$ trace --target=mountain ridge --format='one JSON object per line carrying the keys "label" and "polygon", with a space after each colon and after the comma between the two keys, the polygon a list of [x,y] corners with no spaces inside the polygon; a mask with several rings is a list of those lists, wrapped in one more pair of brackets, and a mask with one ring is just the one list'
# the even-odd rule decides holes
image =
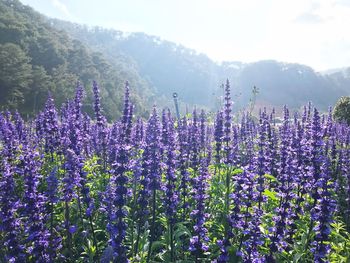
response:
{"label": "mountain ridge", "polygon": [[[45,50],[45,44],[52,42],[52,53],[46,52],[47,60],[40,56],[35,56],[24,47],[25,54],[30,55],[30,61],[39,65],[53,62],[55,70],[66,65],[67,69],[62,69],[64,74],[74,73],[74,80],[83,79],[84,84],[88,85],[93,78],[98,80],[102,89],[102,103],[107,111],[110,120],[119,114],[120,105],[115,103],[122,95],[123,82],[128,78],[135,89],[137,106],[139,115],[145,115],[148,107],[155,103],[161,107],[173,107],[172,98],[173,91],[178,93],[182,114],[187,109],[195,106],[214,111],[221,107],[223,94],[221,84],[228,79],[232,82],[233,97],[235,101],[234,108],[237,111],[248,108],[253,96],[256,103],[269,107],[281,107],[285,104],[296,110],[311,101],[320,109],[325,110],[336,102],[339,97],[350,94],[350,74],[344,74],[336,71],[329,74],[322,74],[305,65],[268,60],[246,63],[235,61],[224,61],[219,63],[212,60],[206,55],[172,42],[140,32],[136,33],[126,33],[118,30],[87,26],[51,18],[41,15],[33,9],[23,5],[17,0],[6,0],[1,3],[5,11],[0,22],[0,32],[3,36],[9,32],[17,39],[6,41],[21,45],[28,42],[34,43],[39,55]],[[11,12],[23,20],[25,31],[12,29],[19,27],[16,19],[7,19],[6,15]],[[49,85],[58,86],[54,83],[52,74],[44,67],[44,72],[51,81]],[[47,36],[41,44],[40,27],[47,28],[43,31]],[[54,55],[63,55],[64,62],[56,61]],[[109,71],[105,72],[102,65],[108,65]],[[258,93],[252,94],[253,87],[257,88]],[[61,93],[65,96],[71,93],[72,87],[69,92]],[[35,24],[34,28],[28,27],[30,23]],[[97,59],[100,63],[95,63],[93,58]],[[34,34],[32,42],[28,40]],[[4,38],[0,44],[5,44]],[[34,62],[39,59],[40,63]]]}
{"label": "mountain ridge", "polygon": [[110,120],[114,119],[121,115],[124,84],[127,79],[134,90],[133,97],[138,115],[144,114],[152,104],[149,100],[155,97],[150,86],[139,75],[132,62],[123,57],[118,57],[118,64],[108,63],[103,54],[93,50],[78,40],[70,37],[66,32],[53,28],[45,17],[30,7],[22,4],[17,0],[2,0],[0,4],[0,63],[1,67],[0,74],[0,106],[4,109],[17,109],[25,115],[31,115],[43,106],[47,98],[49,92],[54,96],[58,107],[73,96],[76,84],[79,80],[85,87],[85,94],[84,109],[92,115],[93,110],[90,106],[93,99],[92,90],[92,81],[96,80],[100,85],[102,100],[106,116]]}
{"label": "mountain ridge", "polygon": [[[212,60],[206,55],[172,42],[160,38],[156,36],[151,36],[144,33],[129,33],[124,37],[112,38],[116,35],[123,36],[123,31],[98,27],[89,27],[55,19],[51,19],[54,26],[65,30],[71,35],[81,40],[93,48],[97,48],[102,52],[108,54],[115,52],[121,52],[134,59],[139,66],[141,75],[148,78],[157,91],[169,97],[173,91],[178,92],[185,103],[206,105],[210,108],[217,108],[223,94],[220,85],[227,78],[231,80],[236,94],[241,94],[236,104],[237,110],[247,107],[251,98],[253,86],[258,87],[260,92],[257,96],[257,101],[264,101],[273,106],[281,106],[286,103],[293,108],[299,108],[311,100],[319,107],[325,110],[336,102],[339,97],[348,94],[350,90],[347,77],[342,79],[338,76],[320,73],[308,66],[297,63],[290,63],[271,60],[265,60],[248,63],[236,61],[225,61],[218,63]],[[150,60],[157,64],[150,66],[146,63]],[[201,98],[196,98],[196,94],[201,94]],[[162,75],[166,75],[163,80]]]}

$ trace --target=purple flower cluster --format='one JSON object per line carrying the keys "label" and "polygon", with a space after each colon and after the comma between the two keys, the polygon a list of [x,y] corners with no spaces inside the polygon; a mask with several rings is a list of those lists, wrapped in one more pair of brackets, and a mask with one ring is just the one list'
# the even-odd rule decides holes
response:
{"label": "purple flower cluster", "polygon": [[[209,174],[208,170],[208,166],[210,158],[208,152],[207,155],[200,155],[200,166],[199,170],[195,170],[192,178],[192,182],[193,186],[192,193],[195,204],[195,208],[190,214],[190,216],[195,223],[193,228],[194,234],[190,240],[189,250],[194,254],[196,262],[199,262],[200,258],[203,257],[203,253],[208,251],[209,247],[208,246],[209,237],[208,236],[208,230],[205,225],[206,222],[209,217],[209,215],[206,210],[206,204],[208,196],[207,192],[208,186]],[[203,111],[200,120],[201,126],[200,141],[204,142],[206,136],[204,126],[206,121],[205,116]],[[199,145],[202,147],[202,154],[206,153],[207,144],[203,143]],[[196,125],[196,115],[194,114],[193,124]],[[199,153],[199,149],[198,149],[193,152]]]}
{"label": "purple flower cluster", "polygon": [[208,182],[209,177],[207,165],[207,161],[203,158],[201,161],[200,171],[198,177],[193,179],[195,187],[193,190],[194,198],[196,205],[194,210],[190,213],[191,219],[195,221],[194,230],[195,235],[190,239],[190,245],[189,249],[195,256],[197,261],[202,256],[203,252],[208,251],[208,241],[209,241],[207,228],[205,227],[205,223],[209,216],[209,215],[206,211],[206,200],[208,196],[207,192]]}
{"label": "purple flower cluster", "polygon": [[224,86],[224,105],[216,114],[197,110],[177,120],[169,110],[164,110],[160,119],[155,106],[147,122],[140,118],[134,122],[134,113],[138,113],[131,102],[129,82],[125,83],[125,94],[121,119],[109,124],[103,113],[99,87],[95,81],[92,86],[94,118],[83,112],[84,87],[78,83],[75,98],[66,102],[58,111],[50,94],[43,110],[31,121],[24,121],[18,113],[0,112],[0,262],[64,262],[68,261],[115,262],[186,262],[288,262],[300,257],[300,262],[328,262],[331,258],[344,257],[345,253],[332,250],[337,244],[334,239],[333,223],[338,222],[347,226],[339,235],[350,231],[350,127],[332,121],[330,109],[328,116],[322,115],[310,104],[304,108],[304,112],[292,114],[285,106],[280,119],[279,111],[262,109],[256,119],[251,113],[242,113],[240,122],[234,116],[230,84],[228,80]]}

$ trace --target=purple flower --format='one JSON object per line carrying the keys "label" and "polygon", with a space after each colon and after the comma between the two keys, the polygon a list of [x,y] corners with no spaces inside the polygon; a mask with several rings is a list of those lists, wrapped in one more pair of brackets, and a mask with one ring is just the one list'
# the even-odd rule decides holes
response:
{"label": "purple flower", "polygon": [[[319,194],[317,195],[318,199],[315,201],[316,205],[312,208],[311,213],[312,222],[315,221],[316,223],[313,229],[315,232],[315,237],[311,251],[313,252],[315,262],[325,262],[325,258],[326,258],[330,251],[330,245],[326,243],[329,239],[329,236],[331,232],[331,225],[336,208],[336,203],[333,197],[332,189],[334,188],[330,175],[330,171],[329,166],[330,166],[329,159],[325,156],[326,157],[321,157],[323,161],[320,170],[320,174],[316,183],[315,189]],[[328,145],[327,144],[324,150],[327,154],[327,149]]]}
{"label": "purple flower", "polygon": [[179,195],[176,187],[177,179],[176,171],[177,161],[176,163],[177,156],[176,152],[177,148],[176,140],[177,138],[175,132],[174,122],[171,115],[170,111],[168,109],[167,116],[163,110],[162,123],[163,152],[165,161],[166,175],[166,182],[163,187],[165,192],[164,203],[165,209],[165,213],[168,219],[170,232],[170,247],[171,261],[174,261],[175,254],[174,253],[174,233],[175,215],[176,217],[179,201]]}
{"label": "purple flower", "polygon": [[192,121],[188,127],[189,131],[189,158],[191,163],[191,167],[197,172],[200,164],[199,160],[200,144],[200,131],[198,125],[198,117],[196,109],[193,112]]}
{"label": "purple flower", "polygon": [[188,195],[189,193],[188,188],[190,180],[189,175],[188,169],[189,163],[188,159],[189,157],[189,133],[188,128],[187,121],[186,117],[183,117],[179,124],[178,130],[179,138],[181,138],[179,141],[179,168],[181,176],[179,189],[180,188],[181,201],[182,215],[182,220],[184,221],[186,217],[187,213],[187,210],[189,206],[188,201]]}
{"label": "purple flower", "polygon": [[[161,135],[159,119],[157,113],[155,106],[147,124],[145,142],[145,146],[143,154],[143,161],[141,181],[141,188],[138,201],[139,205],[139,212],[138,216],[139,220],[139,231],[151,209],[152,217],[150,235],[150,241],[149,250],[147,255],[148,261],[152,251],[152,244],[155,240],[155,228],[157,196],[157,191],[161,189],[161,174],[162,160],[161,155],[162,151],[161,146]],[[148,204],[149,199],[151,204],[149,211]]]}
{"label": "purple flower", "polygon": [[166,210],[165,212],[169,219],[169,221],[172,226],[175,222],[175,216],[177,211],[177,207],[179,202],[179,198],[176,186],[177,177],[175,172],[177,164],[176,161],[177,156],[176,151],[177,150],[175,129],[174,126],[174,122],[169,110],[166,116],[163,112],[162,124],[163,122],[163,130],[162,134],[164,135],[163,146],[164,153],[165,157],[166,175],[166,182],[164,186],[165,194],[165,204]]}
{"label": "purple flower", "polygon": [[223,112],[221,111],[219,111],[216,116],[216,119],[214,124],[215,126],[214,136],[215,144],[215,160],[216,164],[220,164],[221,160],[221,155],[223,139],[224,134],[223,125]]}
{"label": "purple flower", "polygon": [[209,175],[208,170],[208,163],[205,158],[201,158],[200,167],[199,173],[194,175],[193,182],[193,198],[195,202],[195,208],[190,214],[191,217],[195,224],[193,228],[194,234],[190,241],[189,249],[195,257],[197,261],[208,249],[207,242],[209,241],[208,232],[207,228],[205,227],[205,223],[209,215],[205,210],[206,204],[206,200],[208,196],[207,191]]}
{"label": "purple flower", "polygon": [[24,246],[20,243],[22,242],[22,238],[20,234],[20,230],[21,220],[17,217],[18,210],[20,207],[20,203],[16,193],[16,188],[14,178],[13,168],[8,162],[6,158],[3,158],[1,165],[0,188],[0,217],[1,223],[0,230],[2,242],[4,244],[5,260],[8,261],[25,261],[25,255]]}
{"label": "purple flower", "polygon": [[102,112],[100,101],[100,91],[98,85],[96,81],[93,81],[93,85],[94,103],[94,109],[97,125],[99,127],[104,127],[106,120]]}
{"label": "purple flower", "polygon": [[45,225],[47,218],[45,215],[45,197],[39,191],[38,187],[42,176],[39,172],[41,165],[41,161],[39,153],[33,145],[24,145],[22,162],[20,164],[20,169],[22,169],[23,173],[25,188],[25,193],[23,202],[24,207],[23,214],[26,218],[25,233],[27,237],[26,243],[26,248],[31,254],[36,261],[44,261],[48,256],[49,233]]}
{"label": "purple flower", "polygon": [[232,128],[232,118],[231,114],[232,110],[232,104],[230,94],[230,84],[228,79],[226,80],[225,89],[225,96],[224,101],[225,99],[224,112],[224,134],[223,139],[225,155],[225,164],[231,164],[232,160],[231,158],[232,150],[231,136]]}
{"label": "purple flower", "polygon": [[59,183],[58,179],[56,175],[58,170],[55,166],[53,170],[49,175],[46,180],[47,182],[47,192],[46,190],[47,201],[49,204],[47,211],[50,216],[50,223],[49,244],[49,248],[48,252],[50,260],[52,260],[57,257],[58,252],[61,247],[61,238],[57,236],[54,232],[54,205],[59,201],[58,194],[58,187]]}
{"label": "purple flower", "polygon": [[69,232],[72,234],[73,234],[77,231],[77,227],[75,225],[71,225],[69,228]]}
{"label": "purple flower", "polygon": [[110,235],[110,243],[114,251],[115,258],[118,258],[118,262],[128,262],[127,255],[126,256],[127,249],[124,243],[127,228],[126,217],[128,213],[125,208],[129,191],[128,193],[127,185],[129,180],[127,174],[128,170],[130,170],[130,165],[131,149],[130,140],[132,124],[132,106],[129,100],[129,87],[126,82],[125,93],[124,114],[121,123],[121,129],[116,144],[112,145],[111,153],[112,157],[111,170],[110,169],[111,178],[109,184],[109,192],[112,195],[107,197],[111,211],[109,211],[109,221],[107,229]]}
{"label": "purple flower", "polygon": [[[47,101],[45,105],[45,110],[42,114],[41,125],[42,132],[42,136],[45,140],[45,151],[48,153],[53,154],[55,150],[58,150],[59,144],[59,132],[58,117],[56,108],[54,104],[54,101],[50,93]],[[38,128],[37,131],[38,133]]]}

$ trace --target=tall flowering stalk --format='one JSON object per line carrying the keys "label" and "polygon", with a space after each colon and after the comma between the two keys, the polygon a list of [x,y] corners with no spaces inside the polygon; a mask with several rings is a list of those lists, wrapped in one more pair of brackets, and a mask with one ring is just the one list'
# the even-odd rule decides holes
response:
{"label": "tall flowering stalk", "polygon": [[[208,168],[210,157],[210,148],[206,156],[205,155],[207,148],[202,149],[202,153],[199,157],[199,161],[200,165],[198,173],[194,173],[194,177],[192,179],[193,188],[192,191],[193,199],[195,203],[195,209],[189,214],[195,223],[194,228],[193,226],[194,234],[190,240],[190,244],[189,249],[194,256],[196,262],[200,262],[201,258],[206,251],[208,251],[208,243],[209,239],[208,235],[208,231],[205,225],[205,223],[209,215],[206,211],[206,201],[208,197],[207,191],[208,185],[209,175]],[[199,142],[204,141],[206,136],[204,128],[202,127],[201,130]],[[200,123],[204,126],[206,121],[206,115],[202,112],[201,114]]]}
{"label": "tall flowering stalk", "polygon": [[324,159],[321,169],[320,179],[318,183],[320,188],[319,202],[315,206],[311,212],[312,219],[315,223],[314,230],[316,235],[312,244],[311,250],[314,256],[314,262],[319,263],[328,262],[327,257],[331,249],[330,244],[327,243],[331,232],[331,228],[330,224],[333,223],[333,215],[336,208],[336,204],[333,198],[332,194],[333,184],[331,183],[329,171],[330,172],[329,166],[330,166],[328,159]]}
{"label": "tall flowering stalk", "polygon": [[215,155],[214,153],[215,162],[218,166],[221,162],[221,154],[223,141],[224,133],[224,129],[223,122],[224,120],[223,113],[224,112],[220,111],[216,114],[215,124],[214,122],[215,130],[214,130],[215,150]]}
{"label": "tall flowering stalk", "polygon": [[[145,223],[147,222],[150,211],[149,206],[149,201],[151,197],[151,193],[149,185],[151,180],[149,175],[150,173],[150,163],[151,153],[149,145],[150,141],[154,138],[150,131],[150,119],[149,121],[146,130],[144,145],[143,149],[141,165],[141,171],[139,177],[139,181],[140,187],[137,198],[136,214],[137,226],[137,235],[135,245],[135,254],[139,253],[138,252],[139,243],[141,235],[141,231],[145,231]],[[155,139],[160,139],[159,134]]]}
{"label": "tall flowering stalk", "polygon": [[180,184],[179,188],[180,188],[179,192],[180,192],[181,199],[182,217],[182,221],[186,221],[185,220],[189,206],[188,199],[188,195],[189,193],[188,188],[190,180],[188,169],[189,161],[189,135],[187,121],[186,117],[183,117],[183,118],[180,123],[178,129],[179,138],[182,138],[179,142],[179,168],[181,176]]}
{"label": "tall flowering stalk", "polygon": [[161,146],[160,142],[161,136],[159,119],[155,108],[154,106],[152,114],[148,122],[146,133],[146,138],[145,155],[149,158],[146,160],[147,164],[147,176],[149,180],[148,188],[150,192],[151,196],[151,218],[150,241],[149,248],[147,256],[147,262],[149,262],[151,257],[152,247],[154,240],[155,242],[156,212],[156,207],[157,191],[161,189]]}
{"label": "tall flowering stalk", "polygon": [[241,235],[239,241],[239,245],[237,255],[242,258],[243,262],[264,262],[264,257],[259,253],[258,247],[263,243],[261,231],[259,227],[261,223],[262,210],[256,205],[259,201],[259,191],[257,190],[258,186],[256,182],[256,176],[253,165],[249,166],[250,167],[245,167],[243,175],[242,175],[244,179],[241,182],[243,186],[243,190],[241,194],[242,200],[240,205],[240,209],[242,214],[239,218],[240,220],[237,222],[236,227],[241,230]]}
{"label": "tall flowering stalk", "polygon": [[[225,169],[225,176],[226,174],[225,181],[226,190],[225,199],[225,214],[228,216],[230,208],[230,202],[229,198],[232,178],[231,180],[232,166],[231,168],[232,162],[232,140],[231,136],[232,128],[232,105],[230,92],[230,84],[228,78],[225,85],[225,96],[224,101],[225,99],[224,112],[224,135],[223,139],[224,149],[224,162],[226,166]],[[231,230],[228,223],[225,226],[225,232],[227,233]],[[226,239],[228,238],[228,234],[226,234]]]}
{"label": "tall flowering stalk", "polygon": [[163,186],[165,194],[164,202],[165,206],[165,213],[168,219],[168,223],[170,235],[170,258],[171,262],[175,262],[174,233],[174,227],[176,220],[176,215],[178,207],[179,199],[178,191],[176,187],[177,177],[176,173],[177,163],[176,161],[177,157],[176,150],[177,150],[175,129],[174,124],[170,111],[168,111],[166,116],[163,112],[162,124],[163,122],[163,130],[162,134],[167,134],[163,136],[163,148],[165,156],[166,178],[166,182],[164,186]]}
{"label": "tall flowering stalk", "polygon": [[73,150],[69,149],[65,152],[66,160],[64,164],[65,176],[62,180],[63,186],[63,197],[65,204],[65,228],[67,237],[66,244],[68,251],[68,256],[71,257],[73,256],[72,251],[72,235],[76,230],[76,226],[71,224],[71,213],[70,204],[72,200],[78,198],[77,192],[77,188],[80,187],[80,179],[79,172],[77,168],[79,164],[79,160],[78,157]]}
{"label": "tall flowering stalk", "polygon": [[197,173],[199,168],[200,162],[199,160],[200,156],[200,144],[201,146],[200,137],[200,132],[199,121],[197,111],[198,110],[194,109],[192,119],[192,121],[189,126],[189,156],[191,168],[194,170],[194,173]]}
{"label": "tall flowering stalk", "polygon": [[131,255],[134,256],[136,250],[134,245],[135,243],[135,227],[137,223],[138,205],[137,203],[138,199],[138,190],[140,183],[142,172],[142,152],[144,148],[144,124],[143,119],[139,118],[136,123],[136,124],[133,128],[131,139],[132,148],[131,151],[132,156],[134,156],[133,160],[131,160],[130,165],[130,169],[132,172],[132,199],[130,215],[131,215],[131,223],[130,227],[131,231]]}
{"label": "tall flowering stalk", "polygon": [[292,186],[294,188],[293,192],[287,189],[281,191],[294,199],[293,205],[292,206],[293,210],[287,214],[290,220],[289,228],[287,232],[285,238],[288,245],[286,250],[290,250],[293,245],[295,240],[294,235],[297,230],[297,221],[303,213],[302,206],[303,201],[304,203],[304,198],[301,191],[306,191],[306,189],[302,189],[304,181],[304,160],[302,151],[302,147],[301,140],[302,142],[303,132],[302,127],[299,120],[294,120],[294,127],[292,131],[290,131],[290,147],[288,151],[288,160],[290,171],[290,173],[294,175],[294,177],[288,176],[289,171],[288,170],[285,177],[285,181],[290,181],[293,183],[288,186]]}
{"label": "tall flowering stalk", "polygon": [[[228,78],[225,85],[225,91],[223,115],[223,120],[219,113],[217,120],[219,125],[215,131],[216,139],[216,146],[221,148],[221,138],[224,150],[223,161],[225,165],[225,204],[224,213],[227,218],[227,221],[224,226],[225,228],[225,234],[224,240],[220,242],[222,252],[222,256],[219,258],[219,262],[227,262],[228,258],[227,253],[227,249],[230,245],[230,238],[232,235],[232,218],[230,218],[230,197],[231,185],[234,181],[231,175],[233,169],[232,164],[233,164],[232,155],[232,144],[233,146],[232,137],[232,104],[230,92],[230,84]],[[223,131],[220,131],[220,126],[223,125]],[[215,150],[218,151],[219,149]]]}
{"label": "tall flowering stalk", "polygon": [[46,179],[47,185],[46,195],[48,204],[47,212],[49,215],[49,219],[48,219],[50,227],[49,228],[49,234],[48,255],[49,261],[53,261],[56,258],[58,258],[59,250],[62,246],[61,241],[61,237],[57,236],[58,235],[54,233],[54,223],[55,218],[54,213],[54,207],[59,201],[58,194],[58,190],[59,182],[57,176],[57,167],[55,167],[50,174]]}
{"label": "tall flowering stalk", "polygon": [[137,199],[138,207],[136,217],[138,222],[137,225],[137,235],[135,247],[136,248],[135,253],[137,254],[141,235],[141,231],[146,230],[144,227],[150,213],[152,217],[150,233],[150,243],[147,257],[147,261],[149,261],[151,256],[152,246],[154,239],[155,231],[156,209],[156,203],[157,191],[161,189],[161,144],[160,146],[161,137],[160,124],[156,108],[154,107],[150,118],[148,121],[146,129],[144,145],[144,150],[142,154],[142,165],[140,177],[140,188]]}
{"label": "tall flowering stalk", "polygon": [[2,141],[2,145],[1,152],[2,157],[7,157],[10,162],[14,160],[15,160],[16,156],[19,152],[19,146],[20,142],[18,134],[19,133],[16,129],[15,124],[12,122],[11,117],[12,117],[10,113],[8,112],[3,113],[5,114],[0,114],[0,137]]}
{"label": "tall flowering stalk", "polygon": [[53,155],[55,151],[58,151],[60,135],[59,132],[58,115],[57,110],[54,104],[54,100],[51,96],[50,93],[46,103],[44,112],[41,113],[37,119],[37,128],[36,130],[40,138],[44,138],[45,142],[44,143],[45,152],[51,156],[51,161],[53,161]]}
{"label": "tall flowering stalk", "polygon": [[225,99],[224,112],[224,134],[223,141],[224,147],[225,159],[224,160],[226,165],[228,165],[232,163],[231,154],[232,156],[232,145],[231,141],[232,123],[232,103],[230,93],[230,85],[229,80],[227,80],[225,86],[225,96],[224,101]]}
{"label": "tall flowering stalk", "polygon": [[226,234],[226,238],[218,242],[220,249],[220,255],[217,260],[218,263],[222,263],[229,262],[230,259],[228,249],[232,244],[231,239],[235,238],[235,236],[238,241],[238,232],[241,231],[241,227],[244,221],[244,212],[242,211],[243,205],[243,201],[247,194],[243,192],[249,184],[245,171],[237,174],[234,182],[233,183],[234,191],[230,195],[231,202],[233,207],[230,214],[228,216],[228,224],[230,228]]}
{"label": "tall flowering stalk", "polygon": [[278,168],[279,180],[280,183],[277,188],[279,200],[279,204],[275,211],[276,215],[273,219],[274,226],[270,229],[270,233],[269,237],[271,242],[269,246],[270,250],[270,254],[266,257],[268,262],[275,262],[275,258],[272,255],[278,251],[282,251],[287,249],[287,239],[290,234],[290,227],[294,213],[292,205],[293,201],[292,201],[295,197],[294,191],[295,185],[292,175],[296,175],[297,169],[296,165],[295,150],[292,146],[292,134],[290,128],[289,112],[285,106],[284,109],[284,120],[280,132],[281,138]]}
{"label": "tall flowering stalk", "polygon": [[106,119],[102,113],[102,109],[100,101],[101,100],[100,95],[100,91],[99,87],[95,81],[93,83],[94,105],[94,110],[96,122],[93,127],[94,128],[93,133],[93,141],[95,150],[98,155],[101,158],[100,163],[102,160],[103,164],[103,171],[106,171],[107,165],[107,156],[108,132],[107,123]]}
{"label": "tall flowering stalk", "polygon": [[41,164],[39,153],[32,145],[26,145],[24,149],[23,158],[21,165],[24,179],[25,189],[23,214],[28,222],[25,226],[25,233],[27,237],[26,244],[27,253],[30,253],[35,261],[42,262],[47,261],[50,257],[48,252],[49,238],[49,232],[46,228],[45,224],[48,218],[45,214],[45,205],[46,199],[43,194],[40,193],[38,189],[41,177],[42,177],[39,171]]}
{"label": "tall flowering stalk", "polygon": [[1,236],[0,243],[2,247],[0,254],[1,257],[8,262],[25,262],[25,249],[22,243],[20,232],[22,223],[20,219],[17,215],[19,209],[21,205],[16,193],[16,187],[14,179],[14,169],[8,162],[7,158],[2,158],[1,168],[0,185],[0,230]]}
{"label": "tall flowering stalk", "polygon": [[323,151],[324,141],[322,140],[321,127],[321,119],[319,113],[315,108],[312,119],[310,115],[311,109],[310,105],[307,112],[308,126],[307,136],[309,136],[309,139],[306,144],[305,150],[308,154],[307,158],[306,171],[305,178],[310,181],[308,184],[310,187],[309,193],[311,200],[308,205],[309,209],[311,213],[311,220],[309,224],[309,228],[305,250],[310,247],[311,237],[311,232],[315,225],[315,222],[313,214],[317,205],[318,201],[320,198],[320,193],[319,188],[322,181],[321,173],[321,169],[322,161],[324,161],[323,155]]}
{"label": "tall flowering stalk", "polygon": [[106,120],[103,114],[102,113],[101,103],[100,100],[101,100],[100,95],[100,90],[98,85],[96,81],[93,81],[93,85],[94,103],[94,110],[97,126],[102,127],[105,125]]}
{"label": "tall flowering stalk", "polygon": [[346,133],[348,135],[344,141],[343,152],[341,156],[341,160],[342,166],[341,164],[340,171],[341,175],[347,183],[346,182],[345,189],[345,201],[347,209],[345,212],[345,218],[347,226],[347,228],[350,232],[350,130],[349,127]]}
{"label": "tall flowering stalk", "polygon": [[195,221],[194,230],[194,234],[190,240],[190,244],[189,249],[195,257],[195,262],[201,262],[201,258],[204,252],[208,251],[208,240],[209,242],[208,231],[206,227],[205,228],[205,223],[209,216],[209,214],[205,212],[206,205],[205,207],[207,197],[208,197],[207,191],[209,175],[208,170],[208,163],[205,158],[201,158],[200,164],[200,171],[198,177],[193,179],[194,183],[194,187],[193,191],[195,203],[195,209],[190,213],[191,219]]}
{"label": "tall flowering stalk", "polygon": [[129,97],[129,87],[127,82],[125,88],[124,109],[121,124],[121,130],[117,142],[112,150],[114,154],[110,172],[112,176],[111,175],[109,190],[112,191],[111,207],[112,211],[109,211],[110,219],[108,230],[110,234],[110,243],[114,251],[114,256],[117,261],[121,263],[128,262],[127,255],[126,256],[127,249],[124,243],[126,234],[127,224],[126,222],[127,212],[125,208],[129,192],[127,186],[128,180],[127,172],[130,168],[130,160],[131,148],[130,141],[133,109]]}
{"label": "tall flowering stalk", "polygon": [[63,111],[61,130],[62,137],[61,138],[61,142],[65,158],[63,166],[65,172],[65,176],[62,180],[65,205],[65,228],[67,236],[67,240],[68,256],[72,257],[72,235],[77,231],[77,226],[71,223],[71,214],[70,203],[73,199],[77,199],[81,223],[83,223],[83,217],[79,191],[82,187],[82,182],[85,183],[85,178],[81,179],[86,175],[82,170],[83,166],[84,158],[82,154],[84,150],[82,128],[82,115],[81,110],[83,95],[83,87],[78,83],[74,100],[67,103]]}

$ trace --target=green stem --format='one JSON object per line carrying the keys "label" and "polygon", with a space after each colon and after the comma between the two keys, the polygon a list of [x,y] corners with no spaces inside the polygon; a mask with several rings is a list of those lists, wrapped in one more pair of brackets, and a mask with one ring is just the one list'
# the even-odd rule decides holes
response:
{"label": "green stem", "polygon": [[148,251],[147,258],[146,262],[149,263],[150,261],[152,250],[152,246],[154,239],[155,225],[156,211],[155,213],[156,203],[156,191],[154,188],[153,192],[152,205],[152,218],[151,227],[150,238],[150,242]]}
{"label": "green stem", "polygon": [[[229,204],[230,186],[230,168],[227,167],[226,170],[226,176],[225,180],[226,185],[225,202],[225,215],[228,216],[229,214]],[[225,236],[228,233],[229,227],[227,220],[226,219],[225,228]]]}
{"label": "green stem", "polygon": [[53,204],[54,203],[50,202],[50,237],[49,241],[50,245],[50,260],[54,260],[51,258],[53,253],[52,247],[54,246],[52,246],[53,238],[53,222],[54,224],[53,219],[54,221],[53,215],[54,217],[53,212]]}
{"label": "green stem", "polygon": [[169,222],[170,236],[170,256],[171,262],[175,262],[174,248],[174,244],[173,229],[173,223],[171,222]]}
{"label": "green stem", "polygon": [[135,246],[135,256],[136,256],[138,252],[138,248],[140,239],[141,226],[141,222],[139,222],[137,228],[137,236]]}
{"label": "green stem", "polygon": [[65,224],[67,235],[67,244],[68,256],[71,260],[72,258],[72,236],[69,230],[69,220],[70,222],[69,215],[69,206],[67,200],[65,203]]}
{"label": "green stem", "polygon": [[92,216],[89,216],[90,226],[92,233],[94,245],[96,249],[96,254],[98,257],[99,253],[98,245],[97,241],[94,228],[92,218]]}
{"label": "green stem", "polygon": [[137,182],[136,178],[134,175],[133,186],[133,200],[132,215],[131,232],[131,255],[134,256],[135,249],[134,248],[134,236],[135,218],[135,214],[137,202],[137,193],[136,195]]}

